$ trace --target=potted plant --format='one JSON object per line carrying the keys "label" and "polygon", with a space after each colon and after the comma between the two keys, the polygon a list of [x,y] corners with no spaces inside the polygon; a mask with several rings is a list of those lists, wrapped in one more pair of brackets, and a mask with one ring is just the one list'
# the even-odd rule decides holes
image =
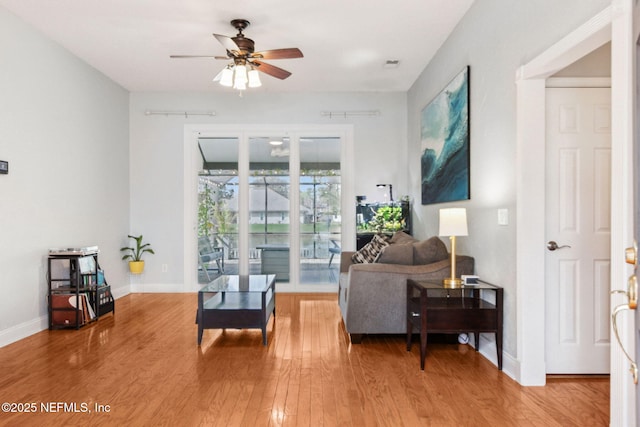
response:
{"label": "potted plant", "polygon": [[128,237],[135,240],[136,244],[135,248],[133,247],[122,247],[120,250],[127,253],[122,257],[122,260],[125,260],[129,259],[129,266],[131,274],[140,274],[144,269],[144,261],[141,259],[143,254],[146,252],[153,254],[155,253],[154,250],[149,247],[151,245],[148,243],[142,243],[143,237],[142,235],[138,236],[128,235]]}

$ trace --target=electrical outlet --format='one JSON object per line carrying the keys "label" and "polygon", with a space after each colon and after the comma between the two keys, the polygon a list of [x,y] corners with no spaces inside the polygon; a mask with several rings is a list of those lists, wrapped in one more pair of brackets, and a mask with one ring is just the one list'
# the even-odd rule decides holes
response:
{"label": "electrical outlet", "polygon": [[168,264],[162,264],[161,269],[162,272],[165,273],[168,271]]}

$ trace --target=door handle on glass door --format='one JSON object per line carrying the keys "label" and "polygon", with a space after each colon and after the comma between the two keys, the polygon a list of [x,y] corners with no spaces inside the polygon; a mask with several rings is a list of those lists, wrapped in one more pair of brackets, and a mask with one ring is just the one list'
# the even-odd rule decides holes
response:
{"label": "door handle on glass door", "polygon": [[549,241],[547,244],[547,249],[550,251],[554,251],[558,249],[567,248],[571,248],[571,246],[569,245],[560,245],[560,246],[554,241]]}

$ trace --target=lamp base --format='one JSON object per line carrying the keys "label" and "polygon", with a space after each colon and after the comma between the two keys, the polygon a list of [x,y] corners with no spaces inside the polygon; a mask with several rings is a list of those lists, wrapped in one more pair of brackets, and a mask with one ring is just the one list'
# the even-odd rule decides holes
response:
{"label": "lamp base", "polygon": [[457,288],[461,288],[463,284],[463,280],[456,278],[446,278],[448,279],[443,279],[444,288],[453,289]]}

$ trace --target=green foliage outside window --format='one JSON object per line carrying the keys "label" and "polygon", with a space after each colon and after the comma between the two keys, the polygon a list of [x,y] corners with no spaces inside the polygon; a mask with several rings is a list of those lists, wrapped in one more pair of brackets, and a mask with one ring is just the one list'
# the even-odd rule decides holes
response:
{"label": "green foliage outside window", "polygon": [[[205,185],[204,191],[200,194],[198,210],[198,237],[223,236],[231,231],[233,224],[233,215],[227,207],[227,200],[231,197],[231,193],[224,192],[222,187],[217,188],[217,192],[213,190],[210,185]],[[218,196],[216,201],[216,192]]]}

